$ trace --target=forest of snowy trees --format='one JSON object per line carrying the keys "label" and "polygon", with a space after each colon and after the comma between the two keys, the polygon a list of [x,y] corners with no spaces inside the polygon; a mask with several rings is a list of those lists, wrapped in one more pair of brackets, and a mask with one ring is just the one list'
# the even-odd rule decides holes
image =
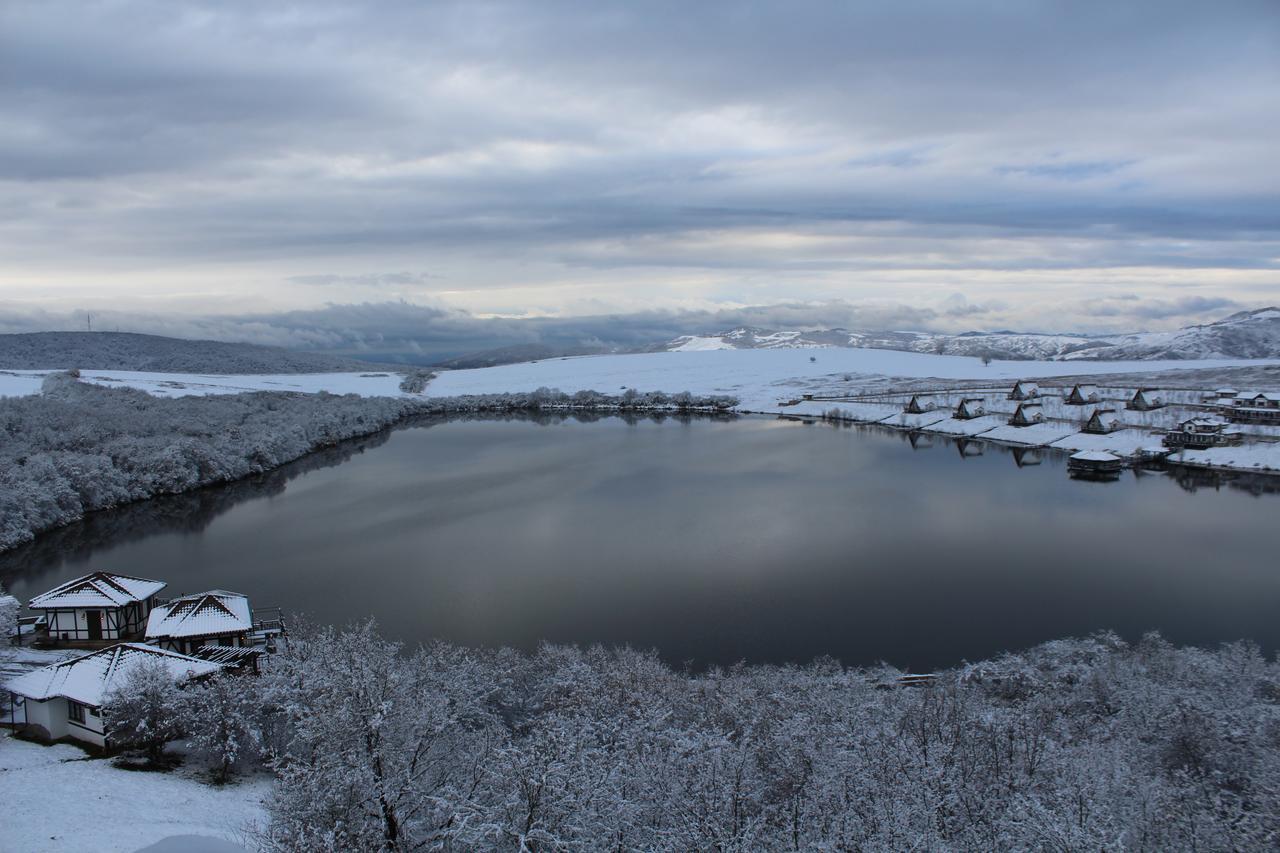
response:
{"label": "forest of snowy trees", "polygon": [[585,390],[571,395],[545,388],[528,393],[448,398],[404,397],[390,398],[271,392],[162,398],[129,388],[106,388],[78,381],[69,374],[52,374],[44,381],[41,394],[0,399],[0,551],[31,540],[35,534],[82,518],[85,513],[133,501],[234,480],[271,469],[325,446],[382,430],[410,416],[575,410],[632,411],[659,410],[720,411],[735,405],[731,398],[629,391],[616,397]]}
{"label": "forest of snowy trees", "polygon": [[674,672],[650,652],[545,646],[533,654],[435,645],[407,653],[366,624],[345,630],[302,628],[259,676],[222,676],[180,690],[143,672],[106,707],[109,725],[141,748],[182,734],[219,779],[258,763],[275,770],[278,782],[256,842],[266,850],[980,850],[1264,850],[1280,843],[1280,666],[1243,642],[1211,651],[1174,647],[1154,634],[1131,646],[1112,635],[1052,642],[1026,652],[944,673],[932,687],[898,687],[893,669],[855,670],[820,661],[806,667],[744,666],[695,674]]}

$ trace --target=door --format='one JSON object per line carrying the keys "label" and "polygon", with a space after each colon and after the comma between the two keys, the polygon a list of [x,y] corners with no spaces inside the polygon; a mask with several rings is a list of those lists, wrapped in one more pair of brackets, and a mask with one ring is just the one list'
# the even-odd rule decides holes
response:
{"label": "door", "polygon": [[86,610],[85,613],[89,640],[102,640],[102,612],[98,610]]}

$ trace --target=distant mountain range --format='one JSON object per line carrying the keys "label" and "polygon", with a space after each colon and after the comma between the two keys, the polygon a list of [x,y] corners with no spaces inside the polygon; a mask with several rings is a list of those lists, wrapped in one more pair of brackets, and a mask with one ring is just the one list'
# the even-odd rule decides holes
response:
{"label": "distant mountain range", "polygon": [[247,344],[202,340],[190,340],[154,335],[119,332],[37,332],[0,335],[0,369],[68,369],[75,368],[137,371],[248,374],[285,374],[339,372],[386,369],[386,365],[377,365],[338,356]]}
{"label": "distant mountain range", "polygon": [[836,329],[791,331],[744,327],[702,336],[680,336],[660,348],[671,351],[735,349],[831,347],[859,347],[990,358],[1000,360],[1171,360],[1228,358],[1280,358],[1280,308],[1269,308],[1240,312],[1213,323],[1185,327],[1177,331],[1098,336],[1066,335],[1010,332],[970,332],[952,335],[909,331],[875,331]]}
{"label": "distant mountain range", "polygon": [[[1280,308],[1273,307],[1234,314],[1221,320],[1174,331],[1101,336],[1041,334],[1006,331],[961,333],[952,335],[913,331],[882,331],[841,329],[789,330],[741,327],[704,335],[687,335],[646,344],[631,341],[625,344],[594,342],[580,346],[562,342],[529,343],[484,350],[434,363],[434,367],[457,369],[482,367],[560,357],[606,353],[740,349],[828,347],[871,348],[1008,360],[1151,360],[1280,358]],[[43,332],[0,335],[0,369],[82,368],[166,372],[261,374],[356,372],[404,368],[403,364],[358,361],[337,355],[246,344],[183,339],[119,332]]]}

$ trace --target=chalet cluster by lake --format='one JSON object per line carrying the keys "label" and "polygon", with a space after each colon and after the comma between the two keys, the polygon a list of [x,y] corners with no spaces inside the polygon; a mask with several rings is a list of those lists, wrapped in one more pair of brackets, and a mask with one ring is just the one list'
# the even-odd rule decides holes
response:
{"label": "chalet cluster by lake", "polygon": [[1004,387],[951,388],[843,396],[805,395],[807,399],[780,402],[781,407],[803,407],[806,412],[830,403],[819,412],[825,417],[1024,447],[1050,448],[1067,452],[1073,459],[1072,471],[1114,470],[1165,459],[1183,465],[1265,471],[1280,471],[1280,393],[1263,391],[1173,389],[1145,386],[1123,388],[1085,382],[1050,387],[1037,381],[1023,380]]}
{"label": "chalet cluster by lake", "polygon": [[22,674],[4,684],[9,694],[8,724],[46,742],[67,738],[101,748],[110,747],[103,726],[102,705],[112,690],[124,683],[130,671],[144,662],[159,662],[180,682],[203,678],[222,670],[257,672],[259,657],[271,651],[286,629],[278,609],[255,613],[244,594],[217,589],[165,599],[159,595],[168,585],[162,581],[100,571],[70,580],[32,598],[27,607],[37,615],[20,619],[15,643],[39,649],[85,650],[83,654]]}

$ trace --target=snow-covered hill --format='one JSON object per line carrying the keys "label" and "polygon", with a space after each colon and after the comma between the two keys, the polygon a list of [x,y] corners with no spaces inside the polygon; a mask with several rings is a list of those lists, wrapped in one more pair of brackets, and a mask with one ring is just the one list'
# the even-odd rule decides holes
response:
{"label": "snow-covered hill", "polygon": [[1280,307],[1238,313],[1209,324],[1191,326],[1172,332],[1137,333],[1117,336],[1094,336],[1024,333],[1006,331],[952,335],[913,331],[882,331],[838,329],[791,331],[745,327],[703,336],[682,336],[671,341],[663,348],[672,351],[838,347],[867,348],[1009,360],[1159,360],[1280,358]]}
{"label": "snow-covered hill", "polygon": [[337,356],[256,345],[205,340],[188,340],[154,335],[114,332],[40,332],[0,335],[0,369],[15,370],[67,369],[76,368],[164,372],[202,372],[228,374],[279,374],[324,373],[370,369],[372,365]]}
{"label": "snow-covered hill", "polygon": [[1280,308],[1272,307],[1253,311],[1240,312],[1213,323],[1189,326],[1173,332],[1136,334],[1112,338],[1114,345],[1106,351],[1105,358],[1113,359],[1273,358],[1280,354]]}

